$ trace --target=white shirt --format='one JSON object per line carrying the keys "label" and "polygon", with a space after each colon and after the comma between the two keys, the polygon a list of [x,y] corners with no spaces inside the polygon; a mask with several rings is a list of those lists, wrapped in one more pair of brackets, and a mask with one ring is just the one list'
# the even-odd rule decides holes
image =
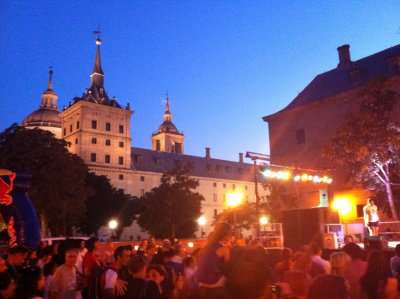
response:
{"label": "white shirt", "polygon": [[114,289],[116,282],[118,278],[118,274],[112,269],[108,269],[105,274],[105,289]]}
{"label": "white shirt", "polygon": [[326,274],[330,274],[331,270],[331,265],[329,261],[323,259],[319,256],[317,255],[315,255],[311,257],[314,262],[318,264],[325,270]]}

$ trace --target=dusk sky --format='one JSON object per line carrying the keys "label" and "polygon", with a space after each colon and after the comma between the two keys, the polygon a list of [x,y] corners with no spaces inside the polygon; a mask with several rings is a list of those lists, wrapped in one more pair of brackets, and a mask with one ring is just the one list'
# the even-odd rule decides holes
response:
{"label": "dusk sky", "polygon": [[318,74],[336,67],[338,63],[337,46],[350,43],[351,59],[357,60],[400,43],[400,0],[374,1],[241,1],[237,0],[219,1],[14,1],[0,0],[0,132],[15,122],[21,123],[24,118],[40,106],[42,92],[47,89],[49,65],[54,67],[54,89],[58,96],[59,110],[76,96],[80,96],[89,85],[95,57],[96,36],[91,33],[100,24],[102,44],[101,49],[102,68],[105,73],[105,87],[110,97],[115,96],[118,102],[124,106],[129,102],[134,113],[131,120],[132,145],[136,147],[151,148],[150,136],[162,122],[165,94],[168,90],[174,125],[185,134],[185,154],[204,156],[204,147],[210,147],[212,157],[237,161],[239,152],[251,151],[269,153],[268,127],[261,117],[277,112],[289,104],[300,91]]}

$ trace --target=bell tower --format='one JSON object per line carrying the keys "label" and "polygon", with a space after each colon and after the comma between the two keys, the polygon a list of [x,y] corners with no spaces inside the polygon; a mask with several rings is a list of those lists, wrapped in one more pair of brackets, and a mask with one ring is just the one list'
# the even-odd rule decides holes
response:
{"label": "bell tower", "polygon": [[180,154],[184,153],[184,136],[183,132],[179,132],[175,125],[172,122],[172,114],[170,111],[168,93],[165,100],[166,106],[164,114],[164,122],[161,124],[156,133],[153,133],[151,138],[152,142],[152,150],[157,151],[168,152]]}
{"label": "bell tower", "polygon": [[124,173],[130,172],[131,166],[131,151],[130,118],[133,113],[130,109],[129,103],[124,109],[115,98],[110,99],[104,86],[104,73],[101,66],[100,53],[101,40],[99,36],[96,42],[97,47],[94,67],[90,79],[90,87],[86,89],[81,97],[75,97],[72,103],[61,112],[62,124],[62,136],[66,141],[70,143],[70,151],[80,156],[90,168],[98,175],[106,175],[116,187],[126,188]]}

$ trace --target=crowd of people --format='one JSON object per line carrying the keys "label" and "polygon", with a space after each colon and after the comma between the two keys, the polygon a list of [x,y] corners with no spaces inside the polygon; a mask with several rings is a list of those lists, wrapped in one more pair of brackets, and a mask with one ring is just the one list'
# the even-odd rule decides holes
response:
{"label": "crowd of people", "polygon": [[295,252],[288,248],[282,249],[280,259],[274,259],[263,246],[262,242],[257,239],[246,242],[232,239],[231,227],[226,223],[217,223],[204,246],[189,252],[179,241],[171,240],[156,241],[153,237],[143,241],[138,248],[127,245],[114,247],[114,243],[109,243],[100,250],[100,242],[96,237],[87,240],[67,239],[50,247],[43,243],[38,249],[33,251],[21,246],[11,247],[0,261],[0,298],[9,299],[115,299],[119,298],[146,299],[280,299],[393,299],[399,297],[398,279],[400,271],[400,244],[396,249],[393,258],[384,251],[371,251],[365,260],[365,251],[354,243],[347,244],[339,251],[332,252],[328,260],[323,259],[321,247],[316,243]]}

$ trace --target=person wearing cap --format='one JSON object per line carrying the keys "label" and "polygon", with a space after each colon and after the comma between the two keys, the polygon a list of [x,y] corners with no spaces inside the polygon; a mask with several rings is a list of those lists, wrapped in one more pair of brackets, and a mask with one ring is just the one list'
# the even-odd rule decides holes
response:
{"label": "person wearing cap", "polygon": [[376,205],[375,204],[374,199],[370,198],[367,199],[367,204],[363,207],[364,221],[365,225],[368,230],[370,236],[378,236],[379,232],[379,222],[378,209]]}

